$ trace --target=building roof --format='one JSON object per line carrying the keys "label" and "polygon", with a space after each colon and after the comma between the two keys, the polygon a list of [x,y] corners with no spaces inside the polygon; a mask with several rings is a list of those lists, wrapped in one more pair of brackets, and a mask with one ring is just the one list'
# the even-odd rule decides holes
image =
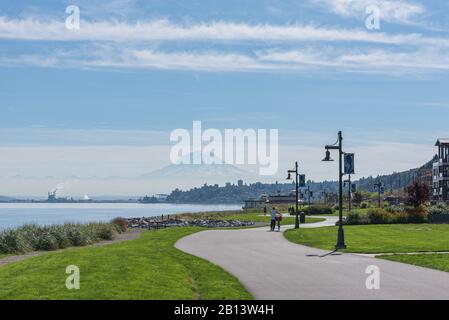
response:
{"label": "building roof", "polygon": [[449,138],[442,138],[438,139],[435,145],[435,146],[444,145],[448,144],[449,146]]}

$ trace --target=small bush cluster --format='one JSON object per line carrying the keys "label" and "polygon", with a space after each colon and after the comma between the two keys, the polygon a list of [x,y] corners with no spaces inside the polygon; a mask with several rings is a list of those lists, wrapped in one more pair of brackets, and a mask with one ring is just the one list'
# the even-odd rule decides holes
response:
{"label": "small bush cluster", "polygon": [[347,215],[345,222],[345,224],[351,225],[370,224],[389,224],[422,223],[426,223],[428,214],[424,207],[410,208],[388,208],[388,210],[381,208],[375,208],[369,209],[366,214],[362,214],[358,212],[352,212]]}
{"label": "small bush cluster", "polygon": [[348,213],[345,220],[345,224],[352,225],[357,225],[368,224],[370,223],[367,216],[359,213],[357,212],[351,211],[353,212]]}
{"label": "small bush cluster", "polygon": [[126,232],[128,228],[128,220],[124,218],[118,217],[114,219],[110,222],[118,229],[116,230],[120,233]]}
{"label": "small bush cluster", "polygon": [[449,214],[449,206],[443,203],[440,203],[429,207],[428,211],[429,215],[445,214]]}
{"label": "small bush cluster", "polygon": [[364,201],[365,202],[361,202],[360,207],[360,208],[365,209],[369,207],[370,205],[368,202]]}
{"label": "small bush cluster", "polygon": [[383,224],[392,223],[393,219],[393,214],[384,209],[376,208],[372,208],[374,209],[369,209],[367,213],[368,220],[369,220],[371,224]]}
{"label": "small bush cluster", "polygon": [[307,215],[319,215],[317,214],[329,215],[333,213],[333,209],[331,207],[325,206],[311,205],[313,206],[308,207],[303,210]]}
{"label": "small bush cluster", "polygon": [[75,246],[83,246],[103,240],[111,240],[115,238],[116,234],[127,230],[123,226],[122,221],[114,221],[116,222],[108,223],[96,223],[80,224],[68,223],[61,225],[40,226],[33,224],[25,225],[16,229],[8,229],[0,232],[0,253],[5,254],[23,253],[31,251],[50,251]]}
{"label": "small bush cluster", "polygon": [[428,213],[426,209],[424,207],[420,206],[411,209],[407,211],[408,215],[408,223],[426,223],[427,221]]}

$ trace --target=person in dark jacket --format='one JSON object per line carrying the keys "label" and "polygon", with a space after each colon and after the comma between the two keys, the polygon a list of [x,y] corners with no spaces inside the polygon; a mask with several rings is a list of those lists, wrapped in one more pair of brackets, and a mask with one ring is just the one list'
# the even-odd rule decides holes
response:
{"label": "person in dark jacket", "polygon": [[271,222],[270,227],[272,232],[273,231],[275,230],[276,222],[276,217],[277,211],[275,207],[273,207],[271,211]]}

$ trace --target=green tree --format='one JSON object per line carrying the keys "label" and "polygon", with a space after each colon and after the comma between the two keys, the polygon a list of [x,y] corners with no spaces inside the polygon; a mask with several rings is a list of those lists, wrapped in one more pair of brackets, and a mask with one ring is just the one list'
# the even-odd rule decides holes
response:
{"label": "green tree", "polygon": [[361,192],[356,192],[351,196],[353,196],[352,201],[356,204],[360,204],[363,200],[363,196]]}

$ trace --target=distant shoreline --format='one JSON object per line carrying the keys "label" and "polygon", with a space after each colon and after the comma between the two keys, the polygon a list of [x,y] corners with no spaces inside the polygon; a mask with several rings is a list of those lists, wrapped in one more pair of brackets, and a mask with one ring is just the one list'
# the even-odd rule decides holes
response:
{"label": "distant shoreline", "polygon": [[30,223],[35,223],[40,225],[51,224],[59,224],[67,222],[85,223],[86,222],[100,221],[102,222],[109,221],[117,217],[129,218],[134,217],[146,217],[174,215],[183,213],[237,210],[241,210],[243,205],[237,204],[181,204],[161,203],[151,204],[129,203],[27,203],[0,203],[0,230],[6,228],[19,226]]}
{"label": "distant shoreline", "polygon": [[141,204],[145,205],[150,204],[160,204],[183,205],[239,205],[244,203],[240,200],[233,202],[169,202],[165,201],[151,202],[143,202],[136,200],[128,200],[130,201],[122,200],[92,200],[88,201],[82,200],[53,201],[40,200],[13,200],[9,201],[0,201],[0,204],[54,204]]}

